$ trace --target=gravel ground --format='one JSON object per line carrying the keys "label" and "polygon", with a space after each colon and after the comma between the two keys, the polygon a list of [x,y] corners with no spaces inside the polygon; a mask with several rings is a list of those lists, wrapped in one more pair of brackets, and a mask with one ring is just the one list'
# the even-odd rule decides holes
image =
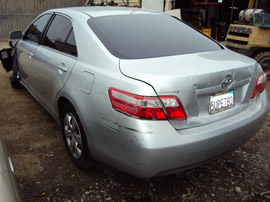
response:
{"label": "gravel ground", "polygon": [[[0,134],[4,139],[15,168],[15,173],[18,185],[23,201],[108,201],[125,202],[172,201],[270,201],[270,130],[270,118],[269,114],[261,129],[253,138],[240,148],[210,163],[195,169],[167,176],[158,177],[148,180],[141,180],[127,175],[103,165],[97,165],[96,169],[81,171],[74,167],[65,150],[60,129],[51,117],[31,96],[25,89],[14,90],[10,87],[9,74],[5,73],[2,67],[0,67],[0,113]],[[0,49],[8,44],[0,42]],[[266,88],[270,89],[269,81]]]}

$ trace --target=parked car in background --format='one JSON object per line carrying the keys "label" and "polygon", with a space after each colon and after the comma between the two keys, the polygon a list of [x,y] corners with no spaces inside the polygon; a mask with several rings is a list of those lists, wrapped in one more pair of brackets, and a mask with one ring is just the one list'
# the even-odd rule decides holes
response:
{"label": "parked car in background", "polygon": [[6,70],[13,69],[12,86],[17,87],[22,85],[48,110],[61,126],[66,147],[73,162],[80,168],[87,168],[93,166],[95,161],[108,165],[134,176],[145,178],[172,173],[197,166],[239,146],[254,135],[266,117],[269,107],[267,94],[265,90],[266,76],[259,64],[254,60],[231,51],[183,22],[167,14],[135,8],[79,7],[49,10],[38,16],[22,35],[21,31],[11,33],[11,39],[19,39],[13,49],[2,51],[2,61],[6,61]]}
{"label": "parked car in background", "polygon": [[18,190],[17,190],[15,178],[13,174],[14,171],[13,168],[11,160],[8,156],[7,151],[5,145],[3,141],[0,136],[0,201],[7,202],[14,202],[21,201]]}

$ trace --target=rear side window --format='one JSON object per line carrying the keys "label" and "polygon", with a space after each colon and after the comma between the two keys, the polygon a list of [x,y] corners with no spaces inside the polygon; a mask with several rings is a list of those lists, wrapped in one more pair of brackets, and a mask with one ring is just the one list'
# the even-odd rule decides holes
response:
{"label": "rear side window", "polygon": [[51,17],[51,14],[45,14],[36,20],[28,29],[25,33],[23,39],[26,40],[33,41],[31,42],[39,43],[40,39],[41,39],[42,33],[44,30],[48,22]]}
{"label": "rear side window", "polygon": [[107,16],[92,18],[88,20],[88,24],[107,49],[115,56],[121,59],[137,59],[178,55],[202,52],[214,51],[223,49],[217,43],[205,36],[203,34],[187,25],[181,21],[165,14],[135,14],[131,15],[127,15]]}
{"label": "rear side window", "polygon": [[67,53],[74,56],[77,56],[77,50],[75,38],[73,29],[72,29],[68,37],[64,46],[63,52]]}
{"label": "rear side window", "polygon": [[43,41],[43,45],[50,47],[57,50],[62,51],[64,47],[65,42],[72,28],[72,24],[70,20],[70,19],[60,15],[56,15],[53,20],[45,36]]}

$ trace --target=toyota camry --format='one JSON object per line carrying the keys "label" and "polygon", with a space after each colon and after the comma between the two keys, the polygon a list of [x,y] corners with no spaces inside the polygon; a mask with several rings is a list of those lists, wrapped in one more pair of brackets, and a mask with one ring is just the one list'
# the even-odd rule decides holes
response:
{"label": "toyota camry", "polygon": [[136,8],[78,7],[49,10],[39,15],[24,32],[16,31],[10,34],[10,45],[14,48],[1,50],[1,58],[4,68],[8,71],[12,70],[11,85],[16,88],[23,86],[39,101],[56,120],[62,128],[64,142],[72,160],[79,168],[89,168],[100,162],[137,177],[145,178],[172,173],[198,166],[216,157],[241,145],[254,135],[266,117],[269,107],[267,94],[265,88],[266,76],[259,64],[254,60],[231,51],[182,21],[164,13]]}

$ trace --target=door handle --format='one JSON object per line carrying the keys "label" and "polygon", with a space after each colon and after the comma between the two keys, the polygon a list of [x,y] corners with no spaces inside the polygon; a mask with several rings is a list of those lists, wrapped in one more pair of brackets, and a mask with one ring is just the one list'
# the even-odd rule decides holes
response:
{"label": "door handle", "polygon": [[30,58],[31,58],[35,55],[31,52],[28,52],[29,59]]}
{"label": "door handle", "polygon": [[64,72],[67,72],[68,70],[65,66],[65,65],[66,64],[62,63],[58,65],[58,69]]}

